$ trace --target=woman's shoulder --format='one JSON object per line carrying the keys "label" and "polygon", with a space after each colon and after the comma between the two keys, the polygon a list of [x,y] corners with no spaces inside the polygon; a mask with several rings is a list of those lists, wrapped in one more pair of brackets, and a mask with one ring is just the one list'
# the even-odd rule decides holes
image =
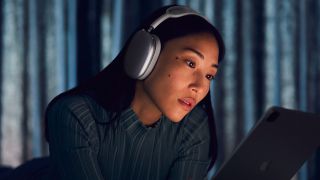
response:
{"label": "woman's shoulder", "polygon": [[206,112],[202,107],[198,105],[189,113],[187,115],[183,120],[181,123],[180,128],[180,141],[178,149],[180,153],[183,152],[187,151],[194,148],[200,147],[206,149],[209,147],[211,137],[210,136],[210,132],[208,120],[208,116]]}
{"label": "woman's shoulder", "polygon": [[193,125],[196,127],[200,126],[202,124],[206,123],[208,118],[207,112],[205,110],[201,105],[197,105],[192,111],[190,111],[185,118],[186,119],[185,124],[190,126]]}
{"label": "woman's shoulder", "polygon": [[109,113],[92,98],[88,95],[84,93],[80,93],[82,94],[74,94],[70,95],[58,96],[51,101],[47,108],[47,113],[60,113],[63,111],[67,111],[73,113],[76,117],[80,119],[84,116],[92,116],[92,119],[94,119],[99,122],[99,121],[103,122],[107,120],[109,115]]}
{"label": "woman's shoulder", "polygon": [[204,108],[199,105],[198,105],[186,116],[183,122],[183,128],[186,133],[184,134],[189,135],[195,137],[201,137],[205,136],[209,137],[210,135],[209,128],[208,117],[207,113]]}
{"label": "woman's shoulder", "polygon": [[47,108],[47,111],[58,111],[67,110],[76,111],[80,109],[87,108],[87,102],[85,101],[85,97],[82,95],[79,94],[75,95],[68,95],[58,96],[53,99],[49,104]]}

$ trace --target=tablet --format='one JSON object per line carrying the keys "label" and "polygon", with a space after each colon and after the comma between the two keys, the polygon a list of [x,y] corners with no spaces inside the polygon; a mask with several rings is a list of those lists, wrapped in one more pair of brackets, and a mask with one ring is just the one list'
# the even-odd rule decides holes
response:
{"label": "tablet", "polygon": [[251,130],[248,135],[239,145],[234,151],[228,160],[224,162],[213,177],[213,180],[231,180],[235,179],[240,180],[290,180],[308,158],[310,158],[320,144],[320,115],[318,114],[304,112],[296,110],[291,110],[279,107],[270,107],[267,111]]}

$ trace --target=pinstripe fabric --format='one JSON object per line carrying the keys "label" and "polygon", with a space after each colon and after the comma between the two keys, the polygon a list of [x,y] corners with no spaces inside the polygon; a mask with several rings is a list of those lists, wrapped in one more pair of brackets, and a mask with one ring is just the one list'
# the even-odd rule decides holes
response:
{"label": "pinstripe fabric", "polygon": [[198,106],[192,111],[179,123],[174,123],[162,116],[154,127],[145,127],[138,119],[136,115],[130,107],[119,113],[114,113],[108,112],[87,95],[75,95],[62,98],[55,102],[48,111],[48,128],[50,143],[50,155],[53,161],[55,169],[60,175],[61,179],[75,179],[79,180],[86,179],[94,180],[103,179],[137,179],[141,180],[146,179],[201,179],[205,178],[208,166],[210,161],[209,156],[209,147],[210,137],[207,119],[204,111]]}

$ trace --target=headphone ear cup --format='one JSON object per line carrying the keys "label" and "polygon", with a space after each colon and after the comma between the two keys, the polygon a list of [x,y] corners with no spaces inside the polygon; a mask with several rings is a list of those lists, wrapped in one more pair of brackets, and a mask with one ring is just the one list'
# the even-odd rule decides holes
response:
{"label": "headphone ear cup", "polygon": [[142,79],[144,79],[150,74],[154,67],[156,63],[160,53],[161,49],[161,44],[160,40],[157,36],[150,33],[144,30],[139,30],[141,31],[136,32],[134,36],[132,38],[127,47],[126,51],[124,55],[124,69],[128,76],[134,79],[144,80]]}

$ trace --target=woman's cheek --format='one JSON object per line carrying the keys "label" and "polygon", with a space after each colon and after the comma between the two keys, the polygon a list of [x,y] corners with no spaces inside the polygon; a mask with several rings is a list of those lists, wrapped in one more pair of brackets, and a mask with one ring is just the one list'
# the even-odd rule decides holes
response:
{"label": "woman's cheek", "polygon": [[210,87],[210,83],[204,91],[203,96],[202,94],[202,99],[201,100],[209,93]]}
{"label": "woman's cheek", "polygon": [[165,83],[167,87],[165,88],[169,88],[172,89],[174,86],[177,80],[175,76],[171,73],[170,72],[167,76],[166,81],[165,79]]}

